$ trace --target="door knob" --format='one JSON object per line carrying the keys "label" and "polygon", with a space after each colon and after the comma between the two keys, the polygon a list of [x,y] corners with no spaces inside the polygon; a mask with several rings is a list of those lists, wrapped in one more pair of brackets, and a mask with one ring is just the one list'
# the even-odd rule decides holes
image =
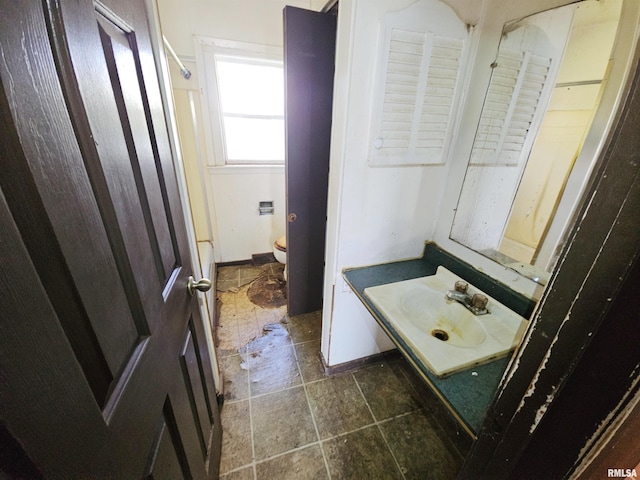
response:
{"label": "door knob", "polygon": [[187,290],[192,297],[195,293],[195,289],[201,292],[207,292],[212,287],[212,283],[208,278],[203,278],[196,282],[193,276],[189,276],[187,286]]}

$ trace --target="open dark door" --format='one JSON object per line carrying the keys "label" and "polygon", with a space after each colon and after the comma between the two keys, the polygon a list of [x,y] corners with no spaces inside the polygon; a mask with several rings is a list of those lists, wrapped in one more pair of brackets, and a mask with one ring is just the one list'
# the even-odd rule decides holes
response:
{"label": "open dark door", "polygon": [[143,0],[117,0],[101,2],[86,0],[1,2],[0,16],[0,260],[0,437],[12,445],[11,455],[0,455],[0,478],[38,477],[68,479],[201,479],[218,477],[221,430],[208,348],[196,299],[188,293],[189,263],[188,246]]}
{"label": "open dark door", "polygon": [[336,23],[336,17],[332,14],[315,12],[293,7],[284,7],[284,42],[286,150],[285,173],[286,180],[288,299],[288,313],[292,316],[321,309],[323,288],[329,157],[333,93]]}

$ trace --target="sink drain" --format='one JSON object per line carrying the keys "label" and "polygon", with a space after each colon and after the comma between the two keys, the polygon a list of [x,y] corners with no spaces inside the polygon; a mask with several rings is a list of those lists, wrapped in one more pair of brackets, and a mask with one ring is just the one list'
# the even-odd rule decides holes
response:
{"label": "sink drain", "polygon": [[448,333],[442,330],[438,329],[435,329],[431,331],[431,335],[439,340],[444,341],[448,341],[449,337]]}

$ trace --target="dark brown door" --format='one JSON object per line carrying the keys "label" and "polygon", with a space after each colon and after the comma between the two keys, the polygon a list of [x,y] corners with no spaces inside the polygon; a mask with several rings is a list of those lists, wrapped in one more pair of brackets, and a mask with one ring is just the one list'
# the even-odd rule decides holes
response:
{"label": "dark brown door", "polygon": [[333,14],[315,12],[287,6],[284,10],[284,59],[286,94],[285,120],[286,124],[286,159],[285,163],[287,224],[288,311],[291,316],[321,309],[322,303],[329,166],[336,28],[336,18]]}
{"label": "dark brown door", "polygon": [[146,13],[143,0],[119,0],[96,2],[90,0],[4,1],[0,5],[0,301],[0,428],[19,454],[1,456],[0,475],[19,476],[26,463],[47,478],[76,479],[142,479],[216,478],[218,471],[221,432],[210,358],[196,299],[185,289],[191,273],[185,227],[180,205]]}

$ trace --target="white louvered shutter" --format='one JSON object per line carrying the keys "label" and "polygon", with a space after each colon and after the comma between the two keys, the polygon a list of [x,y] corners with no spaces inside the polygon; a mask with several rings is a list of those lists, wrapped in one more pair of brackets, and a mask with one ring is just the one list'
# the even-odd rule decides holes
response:
{"label": "white louvered shutter", "polygon": [[518,165],[528,153],[525,145],[538,111],[552,65],[552,58],[533,54],[527,51],[511,51],[502,48],[494,68],[471,154],[471,165]]}
{"label": "white louvered shutter", "polygon": [[[519,22],[517,28],[506,26],[496,59],[471,154],[470,166],[490,166],[494,165],[524,167],[527,161],[551,94],[566,41],[572,16],[572,9],[549,13],[544,19],[544,25],[537,25],[539,15]],[[547,33],[554,26],[558,27],[556,37],[552,42]]]}
{"label": "white louvered shutter", "polygon": [[466,27],[449,7],[437,1],[427,0],[413,5],[405,11],[386,15],[381,62],[379,68],[377,95],[375,97],[376,108],[373,120],[369,162],[373,165],[419,165],[444,163],[455,125],[462,80],[466,44],[469,34]]}

